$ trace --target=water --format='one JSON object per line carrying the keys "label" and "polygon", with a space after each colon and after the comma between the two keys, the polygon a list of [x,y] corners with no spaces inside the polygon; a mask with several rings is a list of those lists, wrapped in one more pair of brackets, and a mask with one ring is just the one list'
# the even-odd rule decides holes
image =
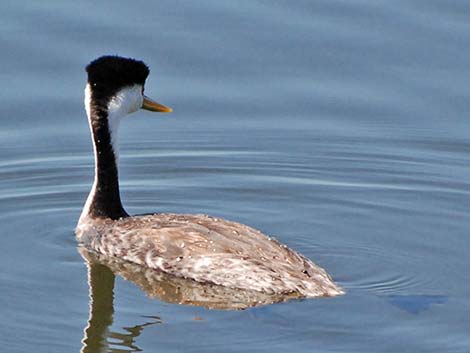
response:
{"label": "water", "polygon": [[[469,281],[470,178],[469,105],[470,4],[454,1],[326,1],[214,1],[104,2],[4,1],[0,6],[1,45],[0,214],[1,249],[0,266],[0,352],[98,352],[100,335],[107,336],[108,350],[156,352],[470,352]],[[82,103],[85,78],[83,67],[92,59],[108,52],[145,59],[152,70],[146,89],[148,95],[174,108],[172,115],[135,114],[122,125],[121,170],[123,200],[129,212],[142,213],[151,211],[205,213],[246,223],[274,235],[327,269],[348,294],[332,299],[293,301],[241,311],[221,311],[169,303],[149,297],[135,285],[118,276],[114,284],[107,268],[92,269],[101,273],[94,321],[89,323],[87,268],[76,247],[73,230],[92,181],[92,152]]]}

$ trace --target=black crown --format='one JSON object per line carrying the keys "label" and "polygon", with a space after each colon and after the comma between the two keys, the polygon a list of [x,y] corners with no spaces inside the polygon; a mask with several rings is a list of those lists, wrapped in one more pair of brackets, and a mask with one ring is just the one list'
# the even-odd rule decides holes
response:
{"label": "black crown", "polygon": [[125,58],[117,56],[101,56],[87,65],[86,70],[88,74],[88,82],[92,87],[93,92],[102,96],[111,96],[124,87],[136,84],[144,85],[145,81],[149,74],[149,69],[144,62],[130,58]]}

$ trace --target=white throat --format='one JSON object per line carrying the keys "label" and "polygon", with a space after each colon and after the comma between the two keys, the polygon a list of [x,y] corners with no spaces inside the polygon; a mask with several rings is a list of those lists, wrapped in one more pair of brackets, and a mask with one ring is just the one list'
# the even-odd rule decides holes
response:
{"label": "white throat", "polygon": [[93,147],[95,168],[94,179],[93,185],[91,190],[88,196],[80,217],[78,224],[81,224],[84,219],[88,216],[93,199],[96,192],[97,182],[97,151],[95,141],[93,136],[93,132],[91,118],[91,104],[92,98],[90,84],[89,86],[88,82],[85,88],[84,100],[84,104],[87,116],[91,134]]}
{"label": "white throat", "polygon": [[119,151],[119,127],[122,119],[128,115],[138,110],[142,107],[143,101],[142,86],[137,84],[123,88],[115,95],[112,98],[108,104],[108,123],[112,147],[116,158],[116,162],[118,165]]}
{"label": "white throat", "polygon": [[[108,116],[108,124],[111,140],[112,147],[116,157],[116,162],[118,162],[119,146],[119,132],[118,132],[121,120],[128,115],[138,110],[142,107],[143,102],[142,85],[136,84],[131,86],[125,87],[119,91],[112,97],[107,106]],[[91,103],[92,99],[91,88],[89,84],[87,84],[85,90],[85,96],[84,103],[89,122],[91,123]],[[92,128],[90,124],[90,129],[93,135]],[[95,154],[96,152],[96,146],[94,146]]]}

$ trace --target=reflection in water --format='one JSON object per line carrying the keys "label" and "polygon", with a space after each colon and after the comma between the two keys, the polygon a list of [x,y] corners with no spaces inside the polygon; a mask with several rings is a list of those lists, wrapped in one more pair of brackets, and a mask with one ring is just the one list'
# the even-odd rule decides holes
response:
{"label": "reflection in water", "polygon": [[125,261],[114,257],[110,257],[87,250],[83,248],[79,248],[81,255],[87,261],[89,265],[94,264],[104,265],[114,273],[138,285],[149,297],[158,299],[169,303],[201,306],[211,309],[234,310],[238,310],[256,306],[269,304],[286,301],[295,298],[300,298],[297,293],[277,295],[272,295],[255,291],[244,290],[229,288],[208,283],[201,283],[188,279],[172,276],[162,272]]}
{"label": "reflection in water", "polygon": [[131,327],[126,327],[122,328],[128,333],[121,333],[108,330],[112,324],[114,311],[113,304],[113,293],[115,276],[109,268],[104,265],[94,262],[87,261],[90,291],[90,317],[85,331],[81,353],[91,353],[110,352],[114,353],[123,352],[135,352],[142,351],[135,344],[135,338],[139,336],[145,326],[161,323],[160,317],[150,317],[153,321]]}
{"label": "reflection in water", "polygon": [[95,352],[104,352],[108,351],[108,345],[107,338],[109,335],[109,327],[112,323],[113,319],[113,303],[114,275],[109,269],[102,265],[89,263],[88,266],[88,276],[90,296],[90,315],[87,328],[85,330],[85,336],[83,340],[82,353]]}
{"label": "reflection in water", "polygon": [[[135,345],[135,338],[140,335],[144,327],[162,322],[159,317],[149,316],[152,321],[136,326],[122,328],[128,333],[119,333],[108,330],[113,322],[114,306],[113,308],[115,274],[119,275],[137,285],[150,297],[159,299],[169,303],[196,305],[211,309],[238,310],[256,306],[270,304],[296,298],[294,294],[290,296],[282,295],[270,295],[254,291],[246,291],[228,288],[210,284],[204,284],[189,280],[172,276],[115,258],[110,258],[79,247],[79,252],[86,261],[88,268],[88,277],[90,296],[90,316],[83,341],[82,353],[115,352],[133,352],[141,350]],[[112,349],[111,345],[117,347]]]}

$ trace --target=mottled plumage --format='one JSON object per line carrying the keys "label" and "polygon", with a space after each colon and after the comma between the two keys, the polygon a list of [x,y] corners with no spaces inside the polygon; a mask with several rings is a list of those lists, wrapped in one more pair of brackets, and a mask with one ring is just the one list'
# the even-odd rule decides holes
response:
{"label": "mottled plumage", "polygon": [[127,217],[118,220],[104,219],[90,219],[77,227],[77,237],[86,247],[106,255],[116,257],[177,276],[234,288],[260,291],[271,294],[299,292],[302,296],[333,296],[341,293],[340,289],[332,282],[327,272],[288,247],[252,228],[238,223],[203,215],[155,214],[151,215]]}
{"label": "mottled plumage", "polygon": [[[211,309],[236,310],[280,302],[303,297],[300,293],[293,292],[289,294],[270,294],[253,290],[243,290],[217,285],[210,283],[203,283],[181,277],[176,276],[122,259],[118,257],[109,256],[80,247],[79,251],[82,256],[90,267],[104,265],[114,274],[134,283],[149,297],[158,299],[170,303],[201,306]],[[90,284],[94,281],[90,278]]]}

